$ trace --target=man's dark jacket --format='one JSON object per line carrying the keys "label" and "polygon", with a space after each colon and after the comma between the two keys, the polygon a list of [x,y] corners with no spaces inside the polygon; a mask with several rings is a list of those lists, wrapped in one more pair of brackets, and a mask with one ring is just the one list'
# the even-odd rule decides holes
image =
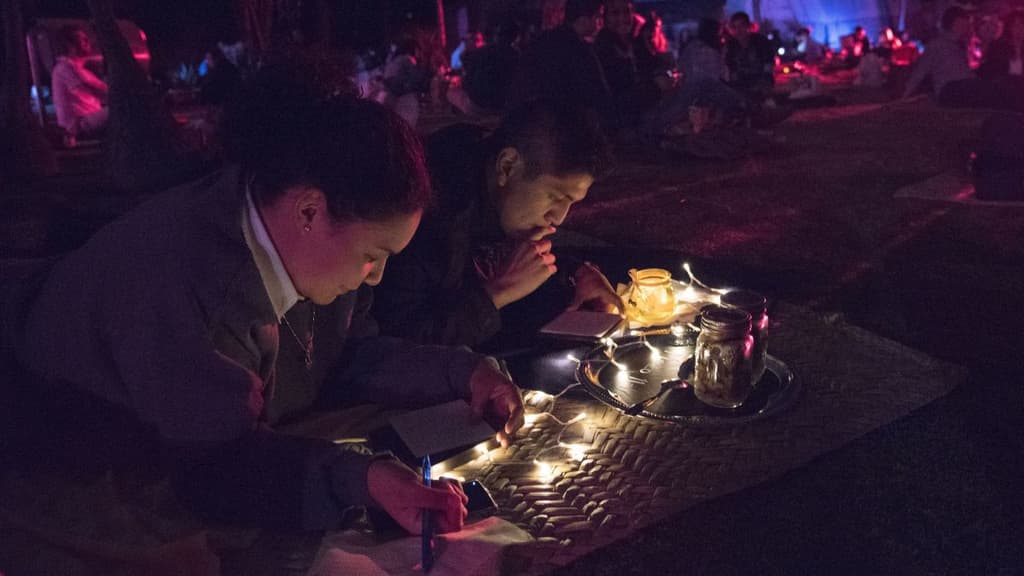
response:
{"label": "man's dark jacket", "polygon": [[421,343],[459,345],[490,351],[521,345],[541,323],[552,318],[565,306],[571,293],[566,284],[566,274],[577,262],[566,259],[558,260],[559,273],[531,295],[498,311],[485,291],[483,278],[497,261],[514,247],[501,230],[498,215],[486,197],[487,181],[488,144],[485,131],[477,126],[457,125],[436,132],[427,141],[428,162],[437,195],[436,205],[424,217],[419,229],[408,247],[389,259],[383,281],[374,290],[375,305],[373,314],[384,334],[408,338]]}

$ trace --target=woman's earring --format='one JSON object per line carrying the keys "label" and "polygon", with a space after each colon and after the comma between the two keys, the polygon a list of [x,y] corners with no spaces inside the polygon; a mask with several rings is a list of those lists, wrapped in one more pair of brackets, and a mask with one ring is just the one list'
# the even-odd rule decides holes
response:
{"label": "woman's earring", "polygon": [[306,233],[311,232],[312,229],[311,224],[308,223],[304,225],[304,228],[303,228]]}

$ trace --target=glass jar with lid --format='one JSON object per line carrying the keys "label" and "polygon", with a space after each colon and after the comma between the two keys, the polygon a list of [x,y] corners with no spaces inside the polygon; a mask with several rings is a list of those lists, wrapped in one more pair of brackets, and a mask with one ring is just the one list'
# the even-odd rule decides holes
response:
{"label": "glass jar with lid", "polygon": [[751,356],[753,349],[750,314],[737,308],[712,305],[702,309],[700,317],[700,333],[697,338],[694,356],[693,386],[696,397],[707,405],[723,408],[734,408],[740,406],[747,398],[753,389]]}
{"label": "glass jar with lid", "polygon": [[722,306],[741,309],[751,314],[751,335],[753,339],[753,350],[751,355],[752,371],[752,384],[756,386],[765,371],[767,355],[767,343],[769,327],[769,318],[767,312],[767,302],[765,297],[759,293],[747,290],[733,290],[721,296],[721,302]]}

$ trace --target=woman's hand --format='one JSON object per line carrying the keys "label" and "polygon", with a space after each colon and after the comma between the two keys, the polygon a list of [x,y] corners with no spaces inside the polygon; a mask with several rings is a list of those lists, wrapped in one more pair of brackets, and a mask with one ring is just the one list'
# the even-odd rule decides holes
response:
{"label": "woman's hand", "polygon": [[396,460],[390,459],[373,460],[367,472],[367,483],[369,492],[374,501],[404,529],[412,534],[420,534],[422,527],[422,515],[425,510],[433,511],[437,532],[453,532],[461,530],[468,513],[465,505],[468,501],[459,484],[454,480],[443,478],[434,481],[432,486],[425,486],[417,473]]}
{"label": "woman's hand", "polygon": [[515,385],[507,376],[493,366],[489,360],[481,361],[473,373],[470,381],[471,397],[470,403],[474,413],[500,428],[495,436],[503,447],[507,447],[516,431],[524,425],[524,409],[519,389]]}

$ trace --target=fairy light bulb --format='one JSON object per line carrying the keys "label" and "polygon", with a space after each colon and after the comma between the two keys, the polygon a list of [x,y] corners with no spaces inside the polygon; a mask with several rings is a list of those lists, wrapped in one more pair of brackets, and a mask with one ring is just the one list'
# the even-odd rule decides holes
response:
{"label": "fairy light bulb", "polygon": [[622,388],[629,384],[629,373],[625,371],[619,371],[615,377],[615,382],[617,387]]}
{"label": "fairy light bulb", "polygon": [[537,476],[540,481],[545,484],[550,484],[558,474],[558,468],[549,463],[538,460],[534,460],[534,463],[537,469]]}
{"label": "fairy light bulb", "polygon": [[684,302],[692,303],[693,302],[698,302],[701,298],[701,294],[691,285],[693,284],[688,284],[678,295],[678,299]]}
{"label": "fairy light bulb", "polygon": [[582,445],[578,444],[567,445],[568,451],[568,455],[572,460],[581,461],[585,459],[586,455],[586,447]]}
{"label": "fairy light bulb", "polygon": [[642,343],[647,347],[650,352],[651,360],[661,360],[661,351],[647,340],[645,338]]}

